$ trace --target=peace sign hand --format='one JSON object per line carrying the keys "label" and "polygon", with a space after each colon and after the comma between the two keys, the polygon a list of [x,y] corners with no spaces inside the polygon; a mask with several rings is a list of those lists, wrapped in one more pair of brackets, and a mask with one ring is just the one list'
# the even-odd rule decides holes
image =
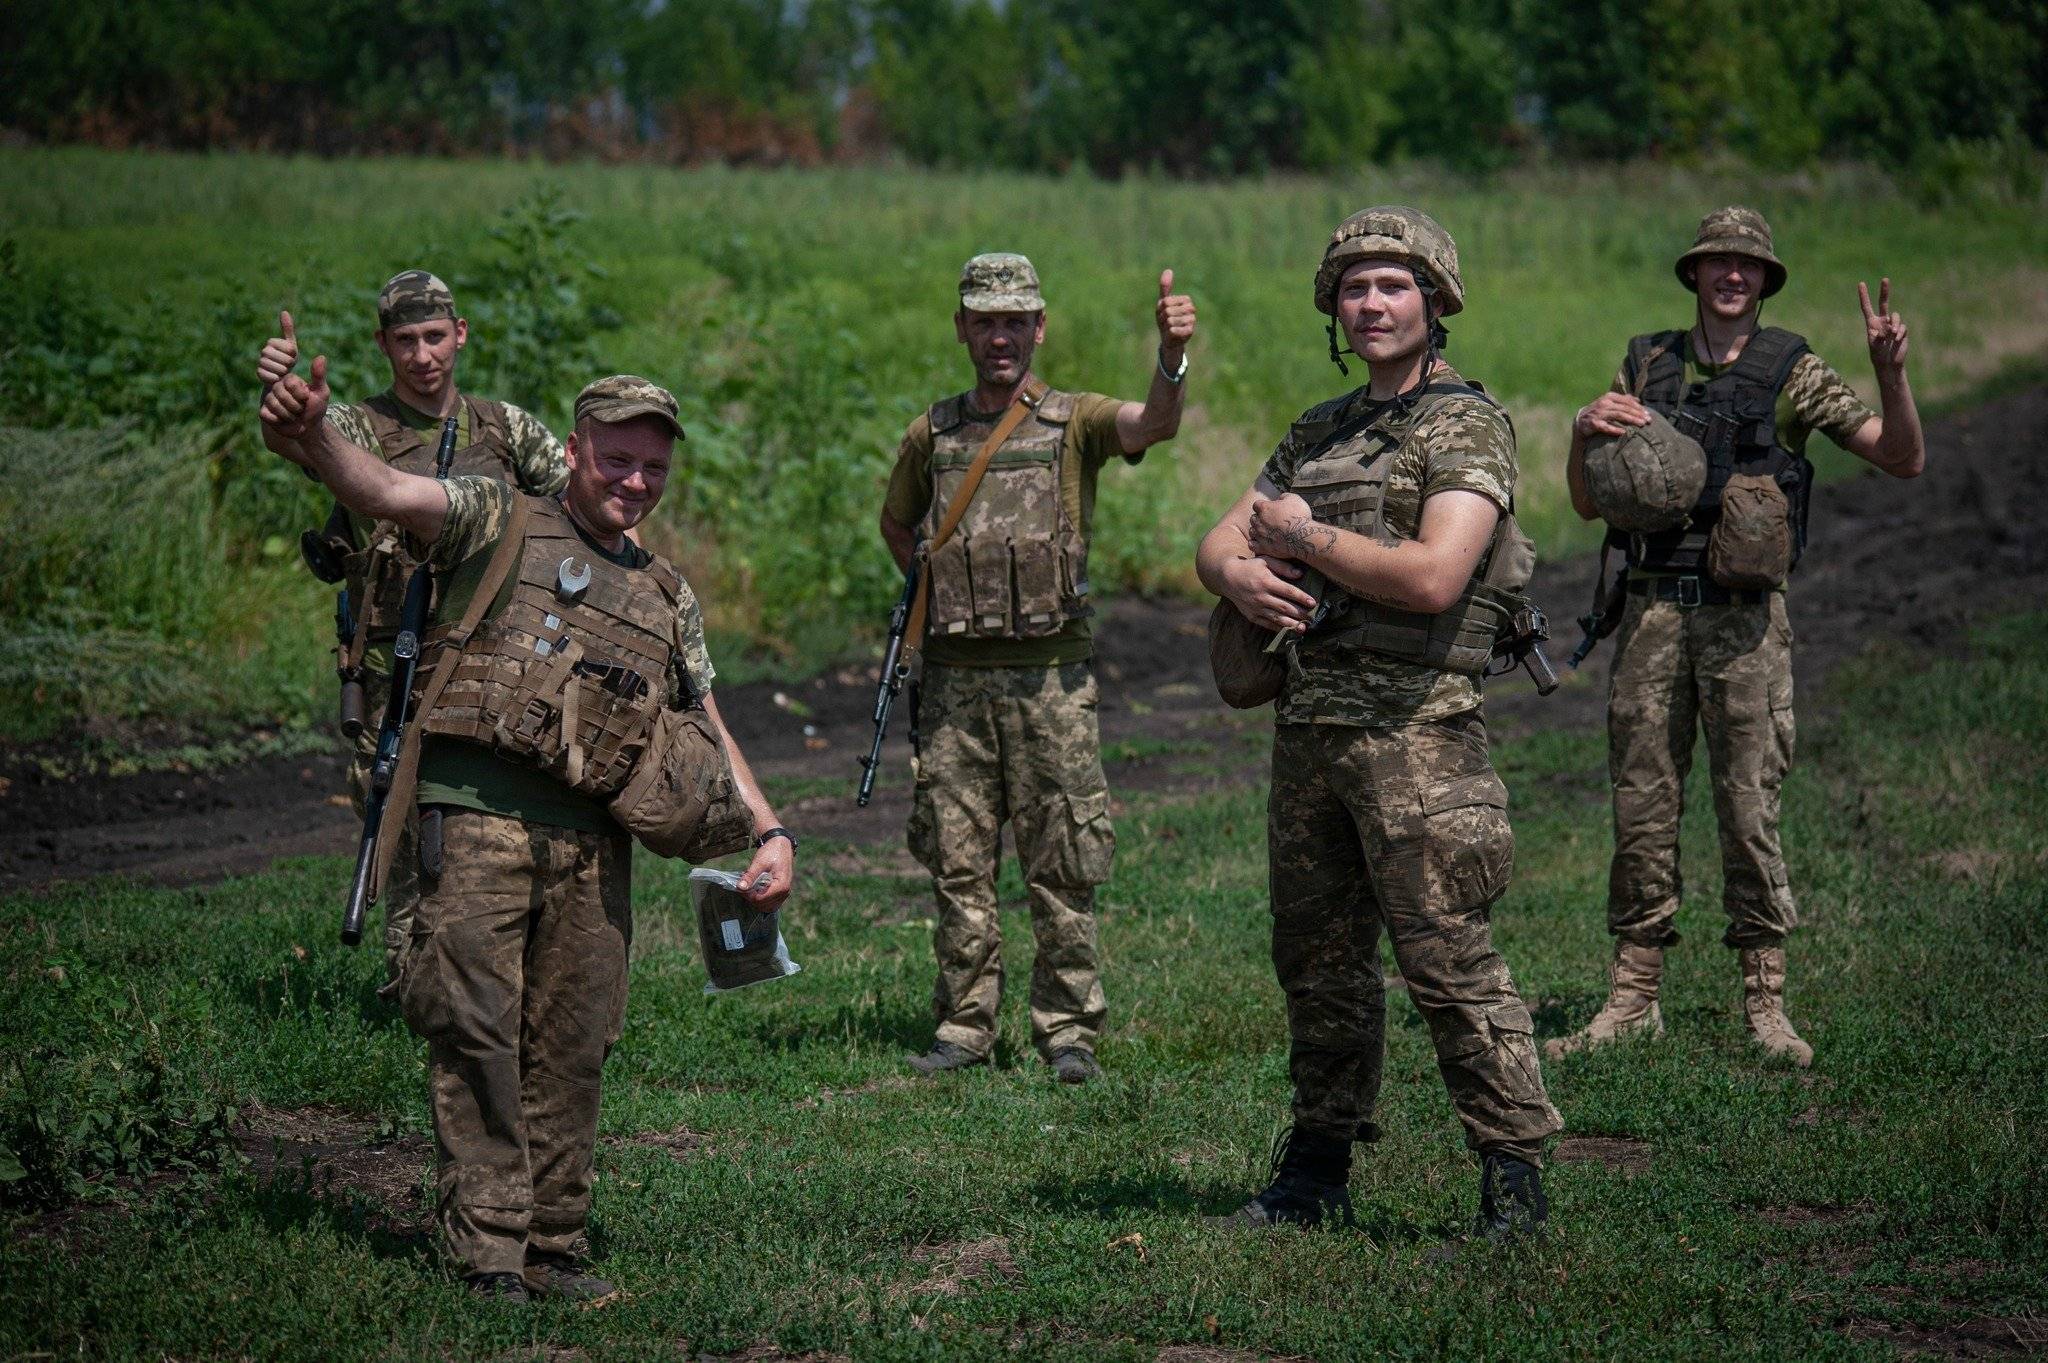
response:
{"label": "peace sign hand", "polygon": [[1890,279],[1882,277],[1878,301],[1874,309],[1866,283],[1859,281],[1858,292],[1866,330],[1866,337],[1873,366],[1880,376],[1903,373],[1908,347],[1908,331],[1903,315],[1890,309]]}

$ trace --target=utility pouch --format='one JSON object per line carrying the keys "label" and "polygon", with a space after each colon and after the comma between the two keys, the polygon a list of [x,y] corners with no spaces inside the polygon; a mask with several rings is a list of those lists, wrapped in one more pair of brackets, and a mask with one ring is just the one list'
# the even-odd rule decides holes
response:
{"label": "utility pouch", "polygon": [[1778,481],[1767,473],[1732,474],[1722,492],[1719,517],[1709,535],[1706,552],[1706,572],[1712,581],[1731,590],[1770,590],[1781,584],[1792,569],[1794,545],[1790,503]]}
{"label": "utility pouch", "polygon": [[444,870],[444,809],[437,804],[420,807],[418,818],[418,867],[423,880],[439,880]]}
{"label": "utility pouch", "polygon": [[741,850],[751,843],[751,829],[724,748],[702,710],[676,711],[664,708],[654,714],[646,747],[624,785],[607,806],[612,817],[654,854],[700,863]]}
{"label": "utility pouch", "polygon": [[973,609],[967,544],[964,537],[955,536],[930,551],[925,576],[930,585],[930,626],[933,632],[941,634],[965,633],[970,626]]}
{"label": "utility pouch", "polygon": [[974,633],[987,636],[1001,636],[1009,632],[1011,614],[1010,567],[1010,543],[1006,540],[989,534],[965,539],[973,607]]}
{"label": "utility pouch", "polygon": [[1027,636],[1053,632],[1061,624],[1060,549],[1048,539],[1028,539],[1012,545],[1015,580],[1015,611],[1021,633]]}

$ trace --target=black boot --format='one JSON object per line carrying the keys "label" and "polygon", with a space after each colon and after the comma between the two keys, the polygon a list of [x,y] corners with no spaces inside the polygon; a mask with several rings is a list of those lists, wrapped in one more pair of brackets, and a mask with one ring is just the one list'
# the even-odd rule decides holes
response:
{"label": "black boot", "polygon": [[1351,1140],[1295,1127],[1285,1130],[1275,1143],[1271,1160],[1269,1185],[1235,1213],[1209,1219],[1212,1224],[1225,1229],[1258,1229],[1285,1224],[1317,1228],[1327,1219],[1347,1227],[1355,1225],[1347,1184],[1350,1169]]}
{"label": "black boot", "polygon": [[1485,1154],[1483,1158],[1478,1233],[1487,1240],[1501,1241],[1534,1231],[1547,1222],[1548,1206],[1538,1167],[1506,1154]]}

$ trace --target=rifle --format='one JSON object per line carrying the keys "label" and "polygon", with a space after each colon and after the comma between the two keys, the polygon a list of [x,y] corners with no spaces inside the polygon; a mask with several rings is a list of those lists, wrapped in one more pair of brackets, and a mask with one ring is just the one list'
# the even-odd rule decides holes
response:
{"label": "rifle", "polygon": [[1495,657],[1506,665],[1489,671],[1489,675],[1501,675],[1519,665],[1527,671],[1540,696],[1548,696],[1559,686],[1560,680],[1540,645],[1549,638],[1547,617],[1540,607],[1528,601],[1512,613],[1505,636],[1496,644]]}
{"label": "rifle", "polygon": [[1619,628],[1626,606],[1627,567],[1617,570],[1610,582],[1607,575],[1608,546],[1603,544],[1599,568],[1596,574],[1593,600],[1588,612],[1576,619],[1584,635],[1568,660],[1568,665],[1575,670],[1590,656],[1599,642]]}
{"label": "rifle", "polygon": [[873,712],[874,735],[869,755],[862,760],[863,772],[858,788],[857,805],[864,808],[870,802],[881,759],[882,749],[893,704],[910,671],[903,661],[905,636],[917,586],[919,571],[918,560],[913,556],[905,577],[904,588],[890,616],[890,630]]}
{"label": "rifle", "polygon": [[336,670],[339,681],[339,727],[343,735],[352,741],[358,737],[365,726],[365,707],[364,670],[360,664],[351,665],[349,659],[354,643],[357,625],[348,591],[344,588],[336,594],[335,624],[337,643]]}
{"label": "rifle", "polygon": [[[426,631],[434,593],[433,572],[425,562],[415,568],[407,581],[394,645],[390,689],[369,774],[369,790],[365,803],[363,829],[339,937],[346,946],[358,946],[369,907],[376,901],[371,883],[377,867],[386,806],[401,761],[412,704],[421,640]],[[436,461],[436,480],[444,480],[449,472],[457,434],[458,418],[452,415],[444,421]]]}

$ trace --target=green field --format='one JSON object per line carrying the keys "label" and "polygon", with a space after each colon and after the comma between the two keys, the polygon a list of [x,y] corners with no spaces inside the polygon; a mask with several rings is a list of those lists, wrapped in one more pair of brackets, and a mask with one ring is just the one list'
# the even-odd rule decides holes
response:
{"label": "green field", "polygon": [[[960,260],[1003,246],[1035,258],[1051,304],[1043,371],[1056,383],[1140,397],[1149,370],[1156,273],[1169,265],[1202,309],[1183,435],[1136,469],[1109,472],[1100,509],[1096,576],[1111,588],[1188,589],[1194,541],[1257,468],[1294,412],[1348,385],[1329,365],[1308,282],[1329,228],[1365,202],[1405,199],[1434,211],[1459,239],[1471,306],[1452,326],[1451,359],[1509,401],[1523,441],[1522,516],[1550,555],[1591,543],[1564,503],[1561,463],[1569,412],[1604,387],[1632,331],[1684,322],[1691,311],[1669,268],[1705,208],[1743,199],[1772,217],[1792,280],[1766,317],[1799,329],[1868,393],[1854,284],[1888,272],[1914,329],[1912,371],[1923,398],[1959,398],[2041,353],[2048,334],[2048,230],[2037,203],[1966,194],[1936,211],[1854,168],[1782,178],[1649,168],[1527,172],[1481,184],[1416,170],[1360,178],[1203,184],[861,170],[806,172],[171,155],[0,149],[6,349],[0,351],[0,427],[124,427],[119,447],[76,433],[39,441],[0,428],[0,610],[18,625],[0,644],[0,733],[116,733],[145,718],[297,721],[325,712],[323,596],[292,561],[296,532],[321,510],[314,489],[253,446],[251,359],[281,305],[294,308],[302,341],[336,358],[343,392],[383,385],[369,340],[372,290],[394,269],[425,263],[456,281],[480,330],[465,367],[473,386],[560,419],[582,379],[612,369],[646,372],[679,392],[690,431],[684,476],[651,532],[701,587],[727,677],[803,669],[873,636],[895,588],[873,524],[896,439],[916,411],[969,379],[948,322]],[[532,195],[551,188],[577,219],[542,228]]]}
{"label": "green field", "polygon": [[[2048,1011],[2048,837],[2038,813],[2048,796],[2048,618],[2030,617],[1978,635],[1967,659],[1920,667],[1898,650],[1834,684],[1786,791],[1785,839],[1805,926],[1792,942],[1791,1010],[1819,1056],[1807,1074],[1761,1063],[1740,1030],[1737,969],[1720,935],[1711,821],[1690,821],[1691,880],[1664,1006],[1669,1036],[1545,1067],[1571,1136],[1609,1138],[1609,1160],[1552,1164],[1553,1231],[1520,1250],[1442,1249],[1470,1211],[1476,1181],[1412,1006],[1392,998],[1383,1139],[1352,1180],[1365,1232],[1229,1238],[1200,1224],[1251,1192],[1285,1108],[1284,1020],[1266,956],[1262,792],[1190,800],[1131,796],[1101,914],[1110,1013],[1103,1084],[1061,1091],[1027,1050],[1015,997],[996,1070],[912,1085],[900,1057],[929,1039],[928,882],[884,853],[808,845],[787,926],[801,976],[707,1000],[675,871],[642,864],[632,1003],[608,1076],[593,1232],[606,1266],[631,1297],[598,1313],[551,1307],[508,1316],[470,1303],[436,1271],[417,1232],[419,1201],[323,1185],[291,1165],[257,1178],[224,1154],[228,1120],[359,1118],[354,1138],[410,1141],[405,1194],[425,1149],[422,1050],[374,993],[382,964],[332,945],[344,865],[329,859],[190,892],[98,885],[0,902],[0,1136],[23,1156],[0,1246],[0,1357],[678,1359],[768,1344],[868,1358],[1158,1359],[1170,1344],[1244,1351],[1168,1358],[1889,1358],[1893,1340],[1993,1341],[2015,1356],[2048,1343],[2048,1076],[2039,1021]],[[1546,1037],[1579,1025],[1598,1003],[1607,801],[1598,737],[1551,733],[1504,745],[1520,855],[1497,935]],[[1021,908],[1006,916],[1010,943],[1030,941]],[[1025,979],[1028,950],[1012,945],[1008,978]]]}

